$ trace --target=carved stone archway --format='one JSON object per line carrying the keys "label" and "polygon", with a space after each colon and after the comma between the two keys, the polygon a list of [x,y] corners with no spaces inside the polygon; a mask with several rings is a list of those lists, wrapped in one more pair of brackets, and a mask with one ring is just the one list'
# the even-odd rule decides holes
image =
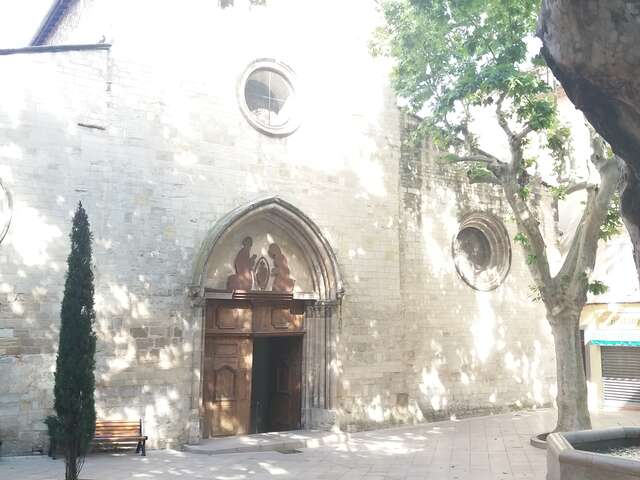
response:
{"label": "carved stone archway", "polygon": [[201,376],[204,352],[204,325],[207,298],[232,298],[233,292],[223,292],[235,255],[230,254],[229,245],[239,245],[258,230],[272,230],[289,244],[290,250],[297,252],[293,260],[304,266],[304,278],[299,281],[302,291],[294,291],[293,296],[306,302],[305,312],[306,332],[303,343],[302,428],[327,428],[335,423],[337,380],[335,372],[336,357],[335,340],[339,322],[341,300],[344,292],[340,273],[336,257],[330,245],[316,224],[297,208],[279,197],[268,197],[235,209],[220,219],[206,235],[196,259],[190,292],[193,308],[194,337],[192,399],[190,421],[187,434],[189,443],[196,443],[201,439],[202,391],[202,380]]}

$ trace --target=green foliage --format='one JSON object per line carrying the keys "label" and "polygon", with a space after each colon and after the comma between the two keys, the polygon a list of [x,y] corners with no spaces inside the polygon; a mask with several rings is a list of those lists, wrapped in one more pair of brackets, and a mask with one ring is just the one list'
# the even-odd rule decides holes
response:
{"label": "green foliage", "polygon": [[594,295],[600,295],[606,293],[609,289],[607,285],[600,281],[596,280],[587,283],[587,291]]}
{"label": "green foliage", "polygon": [[50,415],[45,418],[44,422],[47,428],[47,433],[49,440],[49,448],[48,455],[55,459],[57,450],[59,445],[61,441],[61,430],[62,426],[60,420],[56,415]]}
{"label": "green foliage", "polygon": [[586,291],[594,295],[600,295],[606,293],[609,289],[607,285],[601,281],[597,280],[590,281],[588,274],[584,272],[579,277],[585,287]]}
{"label": "green foliage", "polygon": [[518,194],[521,199],[525,201],[530,197],[531,190],[530,189],[527,185],[523,186],[522,186],[518,192]]}
{"label": "green foliage", "polygon": [[411,0],[387,0],[382,4],[387,25],[379,30],[374,45],[374,52],[387,54],[397,59],[393,74],[393,83],[398,95],[407,100],[411,109],[416,112],[428,111],[426,120],[430,133],[437,136],[439,146],[446,145],[464,129],[464,116],[453,113],[469,106],[486,106],[494,104],[501,98],[505,98],[508,116],[522,125],[528,124],[535,131],[547,129],[556,121],[556,106],[549,87],[538,69],[539,62],[531,64],[527,49],[527,39],[534,36],[539,7],[538,0]]}
{"label": "green foliage", "polygon": [[623,225],[620,213],[620,197],[618,193],[615,193],[612,199],[604,221],[600,227],[599,238],[606,241],[619,234]]}
{"label": "green foliage", "polygon": [[59,441],[61,428],[61,424],[59,418],[54,415],[50,415],[45,418],[44,422],[47,427],[47,431],[49,439],[51,445],[55,445]]}
{"label": "green foliage", "polygon": [[95,379],[94,374],[96,337],[92,327],[95,320],[93,274],[91,267],[91,235],[87,214],[80,203],[74,215],[71,236],[71,251],[68,257],[68,267],[62,304],[59,343],[56,365],[54,392],[55,401],[54,405],[59,425],[59,440],[65,450],[66,471],[65,480],[76,480],[85,454],[94,434],[96,416],[94,402]]}
{"label": "green foliage", "polygon": [[537,160],[533,158],[524,158],[523,161],[523,167],[524,169],[533,168],[531,167],[536,168],[538,164]]}
{"label": "green foliage", "polygon": [[568,190],[566,186],[564,185],[560,185],[556,187],[550,186],[550,190],[553,196],[557,198],[559,200],[564,200],[568,194]]}
{"label": "green foliage", "polygon": [[524,234],[520,232],[518,232],[514,237],[514,241],[517,243],[521,244],[522,248],[529,249],[530,245],[528,237]]}
{"label": "green foliage", "polygon": [[459,158],[458,155],[451,153],[446,153],[444,154],[439,156],[438,158],[443,161],[445,162],[452,163],[456,163],[457,159]]}
{"label": "green foliage", "polygon": [[[463,147],[468,151],[473,150],[475,139],[470,138],[467,127],[473,107],[495,107],[510,128],[503,127],[525,137],[531,131],[544,133],[546,140],[544,144],[554,161],[554,170],[561,185],[552,189],[555,196],[561,199],[567,196],[565,169],[572,154],[571,130],[558,120],[555,97],[543,74],[544,62],[540,55],[530,59],[526,44],[535,34],[540,0],[382,0],[386,24],[378,33],[376,44],[377,52],[389,55],[396,60],[392,81],[397,94],[408,103],[409,108],[424,117],[420,132],[429,134],[435,146],[444,151],[454,151]],[[530,168],[537,167],[535,160],[525,157],[515,176],[519,184],[518,197],[525,202],[531,197]],[[619,216],[614,205],[600,233],[602,238],[610,238],[619,229]],[[540,261],[541,252],[534,252],[529,238],[521,232],[513,238],[526,250],[528,264],[533,265]],[[481,179],[490,174],[486,167],[473,164],[466,172],[471,179]],[[510,137],[513,147],[522,155],[528,139],[517,135]],[[544,300],[541,289],[531,286],[532,299],[536,301]],[[591,292],[603,291],[604,284],[585,281]],[[568,290],[568,279],[558,286],[564,291]]]}
{"label": "green foliage", "polygon": [[553,171],[559,179],[564,178],[566,167],[573,151],[573,146],[571,140],[571,131],[569,127],[560,123],[559,121],[553,121],[546,131],[546,147],[550,152],[553,159]]}
{"label": "green foliage", "polygon": [[480,180],[487,177],[489,177],[493,174],[483,166],[479,164],[474,164],[469,168],[467,169],[466,174],[469,179],[474,180]]}
{"label": "green foliage", "polygon": [[539,302],[543,300],[542,293],[541,289],[538,287],[534,285],[530,285],[529,288],[529,298],[534,302]]}

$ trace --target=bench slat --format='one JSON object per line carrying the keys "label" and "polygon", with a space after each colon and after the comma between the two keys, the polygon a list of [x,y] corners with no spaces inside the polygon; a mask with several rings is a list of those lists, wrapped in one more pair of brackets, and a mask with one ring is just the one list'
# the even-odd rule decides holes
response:
{"label": "bench slat", "polygon": [[148,437],[142,434],[142,421],[125,421],[121,420],[109,421],[102,420],[96,421],[95,428],[94,438],[92,443],[99,448],[103,448],[108,445],[118,446],[119,445],[136,445],[136,454],[139,450],[144,457],[145,453],[145,443]]}
{"label": "bench slat", "polygon": [[99,441],[99,440],[128,439],[137,439],[135,440],[144,439],[148,438],[145,436],[138,435],[118,436],[114,436],[103,435],[94,437],[94,440]]}
{"label": "bench slat", "polygon": [[96,430],[96,435],[98,435],[98,432],[102,435],[107,433],[115,435],[121,434],[124,435],[134,434],[135,435],[140,435],[140,431],[136,428],[135,430]]}
{"label": "bench slat", "polygon": [[96,427],[96,430],[113,430],[120,431],[118,430],[127,431],[138,431],[140,430],[139,426],[135,427],[120,427],[114,426],[110,427],[105,426],[101,427]]}
{"label": "bench slat", "polygon": [[96,423],[97,428],[98,427],[109,426],[119,426],[136,428],[140,427],[138,423]]}
{"label": "bench slat", "polygon": [[98,420],[94,423],[99,424],[111,424],[115,423],[115,424],[119,423],[138,424],[139,424],[139,420]]}
{"label": "bench slat", "polygon": [[106,426],[97,426],[96,429],[100,430],[104,429],[125,430],[139,430],[139,426],[108,426],[104,425]]}

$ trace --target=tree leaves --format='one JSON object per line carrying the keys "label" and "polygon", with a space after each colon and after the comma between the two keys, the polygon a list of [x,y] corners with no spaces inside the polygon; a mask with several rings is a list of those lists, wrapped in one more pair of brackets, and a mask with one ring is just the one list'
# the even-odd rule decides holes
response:
{"label": "tree leaves", "polygon": [[620,196],[616,193],[613,197],[609,206],[604,222],[600,227],[599,238],[606,241],[619,234],[623,225],[620,213]]}
{"label": "tree leaves", "polygon": [[492,173],[485,167],[481,165],[474,164],[469,168],[467,169],[466,173],[469,179],[473,181],[478,181],[485,178],[492,176]]}
{"label": "tree leaves", "polygon": [[387,24],[378,31],[376,45],[384,43],[389,54],[397,60],[393,73],[393,83],[399,95],[406,99],[414,112],[426,112],[428,124],[433,128],[448,129],[457,127],[462,119],[452,120],[451,113],[462,105],[482,106],[491,105],[500,94],[506,96],[511,106],[510,114],[520,123],[530,125],[533,130],[541,130],[550,125],[555,117],[555,104],[549,96],[549,87],[528,57],[527,40],[532,38],[535,31],[538,4],[537,0],[461,0],[457,1],[439,0],[390,0],[382,4]]}
{"label": "tree leaves", "polygon": [[587,288],[588,292],[594,295],[600,295],[605,293],[610,289],[607,285],[602,282],[598,280],[593,280],[595,281],[590,282],[587,284]]}
{"label": "tree leaves", "polygon": [[520,232],[518,232],[514,237],[514,241],[517,243],[521,244],[522,247],[526,249],[530,248],[530,244],[529,240],[527,236]]}

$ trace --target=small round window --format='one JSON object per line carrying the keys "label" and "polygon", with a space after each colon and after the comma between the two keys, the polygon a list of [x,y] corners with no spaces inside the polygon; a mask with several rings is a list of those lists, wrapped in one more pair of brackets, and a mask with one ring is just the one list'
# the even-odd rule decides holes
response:
{"label": "small round window", "polygon": [[452,246],[453,259],[459,276],[471,287],[478,290],[487,291],[497,288],[504,280],[509,271],[511,263],[511,247],[507,231],[503,224],[495,217],[481,213],[473,213],[463,219],[458,233],[454,238]]}
{"label": "small round window", "polygon": [[298,127],[297,98],[293,83],[293,73],[290,68],[281,63],[270,60],[260,60],[249,66],[242,78],[239,95],[240,99],[241,109],[249,122],[256,128],[266,134],[281,136],[291,134]]}

